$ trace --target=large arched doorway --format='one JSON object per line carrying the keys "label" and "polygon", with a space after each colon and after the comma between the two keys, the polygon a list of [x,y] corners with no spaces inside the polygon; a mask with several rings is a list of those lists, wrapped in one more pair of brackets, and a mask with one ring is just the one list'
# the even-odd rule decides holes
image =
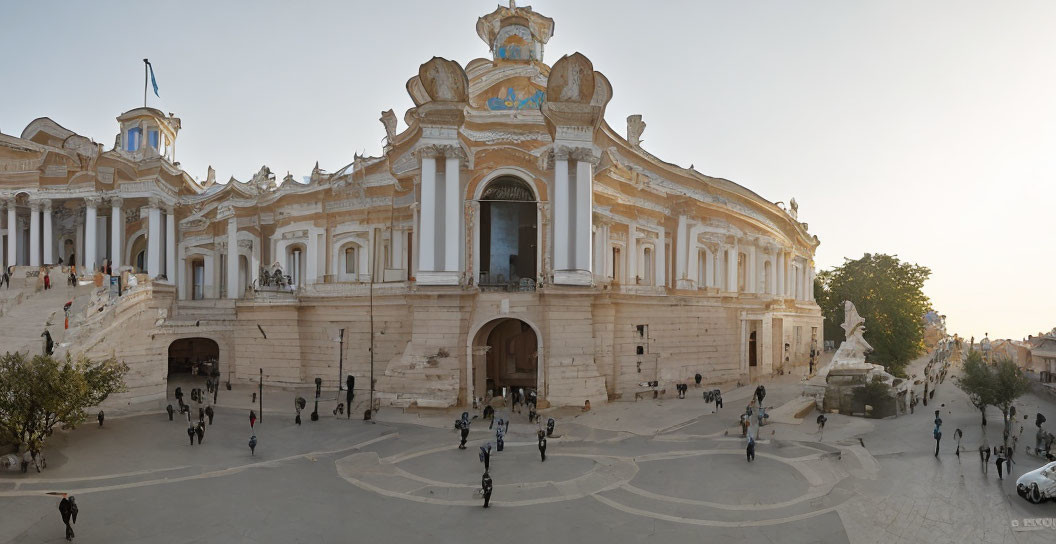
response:
{"label": "large arched doorway", "polygon": [[477,399],[503,395],[503,389],[522,388],[526,391],[537,388],[539,384],[539,359],[540,343],[535,331],[528,323],[514,318],[502,318],[490,322],[481,327],[475,335],[472,350],[472,384],[473,394]]}
{"label": "large arched doorway", "polygon": [[532,286],[536,280],[537,268],[537,208],[533,191],[523,180],[512,176],[502,176],[488,183],[480,197],[479,284],[485,288],[489,287],[507,290],[516,289],[523,279],[529,279]]}
{"label": "large arched doorway", "polygon": [[194,337],[196,338],[185,338],[173,341],[168,347],[168,372],[170,380],[176,374],[205,376],[215,374],[214,370],[218,370],[219,360],[219,346],[217,342],[208,338]]}

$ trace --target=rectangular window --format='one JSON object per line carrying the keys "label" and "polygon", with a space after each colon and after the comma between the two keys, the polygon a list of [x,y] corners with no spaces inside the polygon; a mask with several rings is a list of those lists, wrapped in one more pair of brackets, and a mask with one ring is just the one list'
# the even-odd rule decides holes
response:
{"label": "rectangular window", "polygon": [[156,150],[160,149],[159,148],[159,131],[155,130],[148,131],[149,145]]}
{"label": "rectangular window", "polygon": [[345,274],[355,274],[355,250],[352,248],[346,248],[344,253],[345,265]]}
{"label": "rectangular window", "polygon": [[126,150],[131,152],[138,150],[140,145],[140,141],[142,136],[142,129],[137,127],[135,128],[129,129],[127,136],[127,143]]}

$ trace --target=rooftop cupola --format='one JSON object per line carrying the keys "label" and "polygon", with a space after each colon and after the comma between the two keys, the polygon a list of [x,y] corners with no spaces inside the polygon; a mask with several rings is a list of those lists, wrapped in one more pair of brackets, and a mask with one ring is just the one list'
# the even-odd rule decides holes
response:
{"label": "rooftop cupola", "polygon": [[493,12],[479,18],[476,27],[478,35],[490,48],[496,61],[543,61],[544,46],[553,34],[554,23],[552,19],[534,12],[530,6],[517,7],[515,0],[510,0],[509,7],[500,6]]}
{"label": "rooftop cupola", "polygon": [[181,120],[170,113],[168,117],[158,109],[146,107],[139,107],[124,113],[117,118],[121,130],[115,141],[115,148],[134,155],[138,158],[143,159],[153,156],[162,156],[171,162],[175,162],[174,150],[176,137],[181,127]]}

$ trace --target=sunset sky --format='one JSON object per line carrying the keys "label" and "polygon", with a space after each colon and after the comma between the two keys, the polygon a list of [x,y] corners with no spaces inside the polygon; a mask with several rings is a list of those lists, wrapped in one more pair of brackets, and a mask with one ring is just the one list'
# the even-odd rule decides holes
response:
{"label": "sunset sky", "polygon": [[[665,160],[738,183],[773,201],[798,200],[800,217],[822,241],[816,257],[819,270],[869,252],[892,253],[933,270],[925,290],[952,329],[964,335],[1019,338],[1056,327],[1056,38],[1056,2],[895,1],[601,2],[533,1],[532,8],[557,22],[544,59],[550,65],[564,54],[580,51],[611,81],[614,91],[605,119],[622,134],[628,114],[642,114],[647,125],[642,147]],[[161,98],[149,97],[148,104],[181,117],[184,125],[176,146],[177,159],[191,175],[203,180],[210,164],[220,180],[249,178],[266,163],[280,178],[307,176],[315,163],[332,172],[352,161],[354,153],[380,154],[384,131],[378,113],[393,107],[403,130],[403,112],[412,105],[404,85],[431,56],[441,56],[462,63],[490,54],[473,29],[478,17],[495,9],[495,0],[447,2],[25,2],[0,5],[0,17],[8,22],[0,39],[0,131],[17,136],[31,120],[45,115],[71,130],[112,147],[119,113],[143,104],[143,57],[153,62]]]}

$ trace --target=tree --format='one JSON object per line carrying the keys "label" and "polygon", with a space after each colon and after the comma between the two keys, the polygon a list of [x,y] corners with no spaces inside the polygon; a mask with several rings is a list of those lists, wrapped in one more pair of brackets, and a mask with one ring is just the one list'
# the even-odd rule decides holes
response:
{"label": "tree", "polygon": [[874,349],[868,360],[882,365],[892,374],[904,377],[904,366],[924,351],[924,323],[922,317],[930,308],[930,301],[923,293],[923,285],[932,272],[926,267],[900,261],[897,256],[868,253],[858,260],[845,260],[843,265],[818,274],[815,289],[816,299],[825,318],[825,337],[837,340],[844,338],[844,331],[838,327],[844,322],[843,301],[848,300],[854,303],[860,315],[865,318],[865,338]]}
{"label": "tree", "polygon": [[68,354],[64,362],[50,356],[38,355],[30,359],[20,353],[8,353],[0,357],[0,432],[27,448],[35,456],[42,450],[45,439],[50,436],[55,425],[61,423],[64,429],[73,428],[87,419],[87,409],[101,403],[113,393],[125,391],[124,377],[128,370],[128,366],[113,359],[94,361],[82,357],[74,362]]}
{"label": "tree", "polygon": [[971,350],[966,357],[963,367],[962,376],[954,378],[957,387],[966,393],[972,405],[981,411],[982,417],[982,425],[986,426],[986,407],[995,403],[993,384],[993,377],[990,369],[984,362],[979,351]]}
{"label": "tree", "polygon": [[1006,433],[1009,428],[1010,409],[1017,398],[1030,391],[1031,387],[1031,382],[1017,365],[1007,357],[1000,357],[995,362],[992,368],[992,388],[993,392],[992,399],[992,404],[1002,410]]}

